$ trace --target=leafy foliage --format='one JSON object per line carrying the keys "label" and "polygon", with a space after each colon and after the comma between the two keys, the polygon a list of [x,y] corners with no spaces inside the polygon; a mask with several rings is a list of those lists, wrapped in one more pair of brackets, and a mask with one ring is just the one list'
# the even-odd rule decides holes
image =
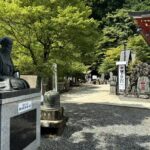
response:
{"label": "leafy foliage", "polygon": [[129,9],[133,11],[149,11],[150,9],[150,1],[148,0],[131,0],[133,1],[129,0],[126,0],[124,4],[124,8]]}
{"label": "leafy foliage", "polygon": [[[95,50],[95,46],[97,39],[98,34],[97,30],[98,24],[94,19],[90,18],[91,12],[90,8],[86,6],[83,2],[77,1],[64,1],[52,0],[48,1],[44,0],[40,1],[36,0],[35,1],[29,0],[12,0],[8,1],[0,1],[0,14],[1,12],[0,21],[0,25],[6,34],[12,37],[16,43],[14,51],[14,58],[18,58],[14,63],[25,73],[29,73],[33,68],[33,72],[41,76],[49,76],[51,73],[51,67],[53,63],[56,63],[64,66],[68,66],[74,62],[81,62],[86,63],[87,59],[91,58],[92,60],[92,55]],[[28,67],[22,67],[26,65],[29,65],[31,69],[28,69]]]}
{"label": "leafy foliage", "polygon": [[[115,61],[117,61],[116,57],[120,55],[119,50],[115,57],[114,58],[113,54],[109,55],[107,53],[111,51],[115,51],[111,53],[114,53],[117,51],[116,48],[122,47],[120,46],[123,45],[124,41],[127,41],[127,47],[128,47],[136,53],[137,57],[137,61],[148,62],[149,62],[149,58],[150,52],[149,48],[141,37],[142,36],[137,36],[137,33],[135,25],[132,19],[128,14],[131,11],[140,11],[149,10],[150,8],[149,6],[150,2],[147,0],[134,0],[132,1],[127,0],[123,1],[119,1],[120,5],[110,6],[110,10],[105,12],[104,9],[106,10],[109,8],[103,8],[96,11],[100,11],[105,14],[94,18],[99,19],[100,23],[99,29],[100,28],[102,32],[102,33],[99,38],[98,48],[97,55],[97,66],[100,66],[94,68],[98,68],[99,73],[103,73],[101,72],[107,73],[110,71],[115,71],[116,67]],[[96,7],[92,4],[98,4],[96,3],[102,4],[106,3],[110,3],[113,1],[109,1],[109,2],[106,0],[102,1],[92,0],[91,5],[93,9],[93,14],[95,13],[95,9]],[[96,6],[99,7],[99,5]]]}
{"label": "leafy foliage", "polygon": [[134,52],[135,53],[136,53],[137,60],[142,62],[146,62],[150,63],[150,48],[144,40],[142,36],[133,36],[135,37],[131,37],[128,42],[128,47],[132,49]]}
{"label": "leafy foliage", "polygon": [[137,54],[137,61],[149,62],[150,56],[150,50],[142,38],[143,37],[137,35],[136,28],[132,19],[128,14],[131,11],[139,11],[150,10],[150,4],[149,0],[118,0],[120,1],[112,0],[70,0],[33,0],[0,0],[0,28],[1,26],[0,36],[8,35],[14,39],[14,47],[13,56],[15,64],[19,70],[26,74],[28,73],[37,74],[41,76],[49,76],[51,73],[51,67],[53,63],[57,63],[59,67],[59,74],[63,76],[66,75],[71,75],[82,72],[85,72],[87,68],[86,65],[93,66],[89,68],[97,69],[101,72],[108,72],[116,69],[115,61],[118,60],[119,54],[124,41],[125,39],[129,48]]}
{"label": "leafy foliage", "polygon": [[116,60],[117,62],[120,56],[121,48],[119,45],[119,47],[113,48],[108,49],[106,52],[105,57],[102,64],[99,66],[99,71],[98,69],[99,73],[108,73],[114,71],[116,68]]}
{"label": "leafy foliage", "polygon": [[110,13],[114,11],[119,8],[122,8],[123,3],[124,5],[125,0],[117,0],[119,1],[115,0],[86,0],[87,4],[92,7],[93,12],[92,13],[92,17],[96,19],[100,20],[108,13]]}

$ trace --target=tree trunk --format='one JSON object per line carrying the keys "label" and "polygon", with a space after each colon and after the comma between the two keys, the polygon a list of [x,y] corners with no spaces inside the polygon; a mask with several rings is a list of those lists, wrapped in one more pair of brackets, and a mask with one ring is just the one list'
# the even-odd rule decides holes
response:
{"label": "tree trunk", "polygon": [[37,76],[36,87],[36,88],[41,89],[41,77],[39,76]]}

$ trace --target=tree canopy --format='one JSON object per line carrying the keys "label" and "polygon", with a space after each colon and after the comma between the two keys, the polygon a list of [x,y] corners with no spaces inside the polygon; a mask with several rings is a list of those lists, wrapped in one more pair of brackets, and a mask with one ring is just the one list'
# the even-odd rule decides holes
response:
{"label": "tree canopy", "polygon": [[137,60],[142,61],[149,61],[149,57],[150,53],[149,48],[144,41],[138,34],[132,18],[127,14],[132,11],[142,11],[150,9],[150,4],[149,0],[122,0],[118,1],[114,0],[62,0],[63,1],[55,0],[14,0],[0,0],[0,28],[1,26],[0,36],[10,36],[14,41],[13,62],[14,60],[16,66],[22,73],[29,74],[37,74],[40,76],[49,76],[51,73],[51,67],[53,63],[57,63],[59,67],[59,73],[62,75],[75,74],[80,72],[84,72],[87,70],[87,66],[99,70],[99,72],[107,72],[115,70],[115,62],[117,59],[124,41],[127,41],[127,46],[137,54]]}
{"label": "tree canopy", "polygon": [[[149,62],[149,59],[150,51],[148,46],[137,32],[137,29],[132,19],[129,15],[129,12],[150,10],[150,2],[147,0],[138,0],[128,1],[130,0],[115,1],[114,0],[114,5],[110,2],[113,2],[113,1],[103,0],[104,1],[96,0],[91,0],[90,2],[86,2],[92,7],[93,13],[92,15],[96,17],[94,18],[100,21],[99,29],[100,29],[102,34],[100,35],[99,40],[97,54],[97,62],[96,60],[97,66],[98,70],[101,74],[102,72],[106,73],[110,71],[115,71],[116,66],[114,62],[115,62],[118,55],[119,57],[120,52],[118,49],[120,46],[120,49],[125,41],[127,42],[127,48],[128,48],[135,53],[136,53],[137,58],[135,58],[139,61],[145,62]],[[109,4],[107,3],[111,4],[111,6],[103,8],[103,4]],[[95,9],[96,8],[96,12],[101,11],[100,15],[95,15]],[[114,57],[113,56],[116,52],[116,57]],[[112,53],[111,55],[107,54],[111,52]],[[98,7],[102,9],[98,9],[96,7]],[[95,8],[94,3],[96,6]],[[103,11],[106,10],[108,11]]]}
{"label": "tree canopy", "polygon": [[[29,72],[33,69],[37,75],[45,76],[43,75],[49,76],[51,72],[51,67],[52,63],[56,63],[61,65],[65,67],[74,62],[83,63],[89,62],[89,59],[92,59],[94,55],[95,47],[98,35],[97,26],[98,28],[98,22],[92,18],[88,18],[91,14],[91,9],[82,2],[78,1],[62,1],[54,0],[48,1],[44,0],[42,1],[20,0],[15,0],[11,1],[0,1],[0,14],[1,12],[0,21],[0,25],[5,35],[10,36],[15,40],[14,53],[15,63],[18,68],[25,72],[28,72],[27,67],[27,63],[29,67]],[[2,31],[0,35],[4,35]]]}

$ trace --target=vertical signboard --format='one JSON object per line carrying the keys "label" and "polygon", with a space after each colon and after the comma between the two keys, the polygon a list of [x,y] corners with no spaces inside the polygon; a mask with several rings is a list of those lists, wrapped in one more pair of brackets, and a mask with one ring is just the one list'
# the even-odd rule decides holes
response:
{"label": "vertical signboard", "polygon": [[119,65],[119,70],[118,68],[119,72],[119,91],[124,91],[125,89],[125,65]]}

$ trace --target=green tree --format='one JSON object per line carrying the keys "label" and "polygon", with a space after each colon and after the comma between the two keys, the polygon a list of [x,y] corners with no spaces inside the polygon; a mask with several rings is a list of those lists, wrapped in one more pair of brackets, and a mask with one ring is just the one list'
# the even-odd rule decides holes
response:
{"label": "green tree", "polygon": [[[135,64],[136,64],[140,62],[146,62],[150,63],[150,48],[144,40],[142,36],[138,35],[139,36],[135,35],[137,36],[133,36],[128,39],[127,44],[127,48],[131,50],[132,52],[136,54],[136,59]],[[115,71],[116,69],[116,61],[118,61],[120,56],[120,53],[123,48],[122,46],[118,46],[117,48],[111,48],[107,50],[105,54],[105,58],[104,58],[102,63],[99,67],[99,72],[102,73],[109,73],[111,71]],[[129,66],[129,70],[131,70],[134,65],[134,64],[130,64]]]}
{"label": "green tree", "polygon": [[148,0],[131,0],[133,1],[129,0],[125,0],[125,2],[123,6],[125,9],[128,9],[132,11],[149,11],[150,9],[150,1]]}
{"label": "green tree", "polygon": [[122,41],[127,40],[129,36],[133,35],[136,30],[136,29],[131,17],[128,15],[128,11],[124,9],[120,9],[112,13],[108,13],[106,17],[101,22],[101,23],[104,27],[102,31],[103,31],[103,35],[101,39],[100,46],[104,48],[116,46],[119,44],[122,44]]}
{"label": "green tree", "polygon": [[[100,72],[100,70],[103,72],[107,70],[108,69],[104,69],[106,67],[107,68],[114,68],[114,59],[111,63],[110,61],[112,60],[107,59],[107,55],[104,54],[108,51],[112,50],[112,51],[116,49],[116,47],[121,47],[119,46],[124,44],[122,43],[126,40],[128,40],[128,37],[132,36],[136,30],[136,28],[133,22],[131,17],[128,15],[128,11],[124,9],[119,9],[114,12],[110,13],[107,14],[105,18],[103,18],[100,22],[100,26],[103,26],[102,30],[102,34],[100,36],[98,45],[97,58],[97,65],[101,67],[99,68],[104,68],[102,69],[98,69]],[[106,57],[106,59],[103,58]]]}
{"label": "green tree", "polygon": [[128,41],[128,47],[132,49],[132,51],[136,54],[136,58],[138,61],[145,62],[149,62],[150,64],[150,48],[148,44],[146,43],[141,35],[138,36],[130,37]]}
{"label": "green tree", "polygon": [[[110,68],[113,68],[114,65],[111,65],[111,63],[114,64],[114,61],[107,59],[107,55],[105,55],[109,49],[113,50],[120,45],[122,45],[123,41],[126,40],[131,37],[131,39],[135,40],[134,35],[137,34],[135,25],[132,19],[128,14],[131,11],[145,11],[145,10],[149,11],[150,9],[150,1],[148,0],[123,0],[119,1],[109,0],[89,0],[91,1],[86,1],[89,6],[91,6],[93,12],[92,13],[92,17],[93,17],[98,20],[99,20],[100,24],[99,28],[102,30],[102,33],[100,34],[97,54],[97,59],[95,63],[93,63],[96,67],[94,68],[98,68],[98,66],[100,66],[98,70],[103,72]],[[143,48],[141,46],[143,41],[140,44],[140,40],[139,42],[140,46],[138,47],[136,51],[137,54],[137,58],[141,60],[142,61],[148,61],[149,55],[149,50],[147,46]],[[140,52],[140,48],[142,48],[141,51],[144,53],[143,56],[140,56]],[[131,49],[136,47],[133,43],[130,47]],[[130,41],[128,45],[131,45]]]}
{"label": "green tree", "polygon": [[85,0],[88,5],[92,8],[92,17],[98,20],[100,20],[104,17],[105,17],[107,13],[110,13],[116,10],[117,9],[122,8],[123,4],[124,4],[125,0]]}
{"label": "green tree", "polygon": [[[15,42],[15,47],[14,53],[15,63],[17,67],[22,69],[26,73],[29,69],[29,73],[34,68],[35,73],[42,77],[45,76],[50,76],[51,72],[51,67],[52,63],[56,63],[65,66],[67,66],[75,61],[85,63],[89,61],[87,59],[94,57],[92,55],[95,50],[95,44],[97,40],[98,33],[97,31],[98,23],[94,19],[90,18],[91,12],[90,8],[86,6],[83,2],[77,1],[67,1],[49,0],[51,1],[44,0],[40,1],[36,0],[35,1],[29,0],[12,0],[8,1],[0,1],[0,14],[1,12],[0,21],[0,26],[5,32],[5,33],[13,38]],[[27,65],[32,66],[28,68]]]}
{"label": "green tree", "polygon": [[111,48],[107,50],[105,54],[105,58],[104,58],[102,63],[99,67],[98,71],[100,72],[98,73],[107,73],[115,71],[117,67],[116,66],[116,61],[118,61],[120,56],[120,53],[122,48],[123,47],[119,46],[115,48]]}
{"label": "green tree", "polygon": [[67,67],[63,65],[59,65],[58,70],[58,72],[59,76],[64,77],[62,76],[71,77],[77,77],[81,74],[85,74],[86,73],[88,68],[86,67],[88,66],[84,66],[86,65],[82,63],[77,61],[78,62],[73,62],[67,66]]}

